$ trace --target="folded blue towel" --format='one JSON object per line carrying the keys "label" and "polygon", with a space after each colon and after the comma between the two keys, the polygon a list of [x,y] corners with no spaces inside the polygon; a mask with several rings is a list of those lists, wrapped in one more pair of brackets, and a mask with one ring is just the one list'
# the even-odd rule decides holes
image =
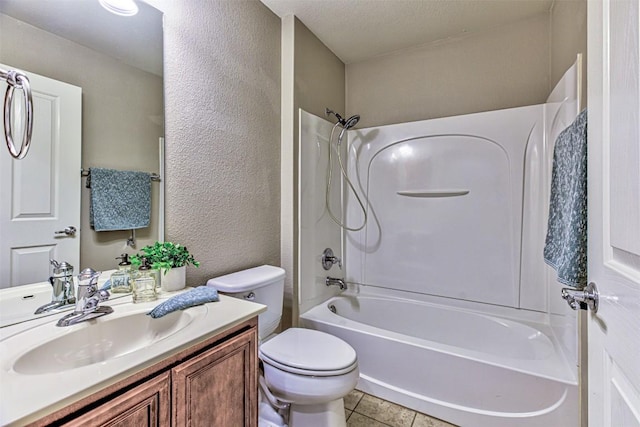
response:
{"label": "folded blue towel", "polygon": [[127,230],[143,228],[149,226],[151,209],[151,174],[145,172],[127,171],[99,168],[90,168],[86,187],[91,188],[90,207],[90,225],[97,231]]}
{"label": "folded blue towel", "polygon": [[555,143],[552,174],[548,227],[544,251],[544,260],[557,271],[558,281],[566,285],[579,288],[585,287],[587,280],[587,111],[583,110],[578,116],[572,125],[560,133]]}
{"label": "folded blue towel", "polygon": [[163,302],[157,306],[150,312],[146,313],[153,318],[158,318],[175,311],[180,310],[194,306],[201,305],[205,303],[219,301],[218,291],[212,287],[203,285],[190,290],[181,294],[175,296]]}

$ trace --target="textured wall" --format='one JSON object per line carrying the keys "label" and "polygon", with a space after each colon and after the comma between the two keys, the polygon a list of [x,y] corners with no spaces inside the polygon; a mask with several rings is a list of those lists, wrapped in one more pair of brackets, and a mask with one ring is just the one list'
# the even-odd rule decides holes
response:
{"label": "textured wall", "polygon": [[214,276],[266,263],[280,265],[280,20],[257,0],[192,0],[188,1],[154,0],[150,3],[164,12],[166,167],[166,240],[184,244],[203,263],[199,269],[187,268],[187,279],[190,284],[197,285]]}
{"label": "textured wall", "polygon": [[295,18],[295,98],[296,108],[301,108],[310,113],[325,118],[325,108],[329,108],[345,116],[345,64],[314,35],[301,21]]}
{"label": "textured wall", "polygon": [[[82,168],[103,167],[158,172],[158,138],[163,135],[163,81],[161,77],[137,69],[110,57],[7,16],[0,13],[0,62],[81,87],[83,104],[82,135]],[[90,190],[83,188],[81,195],[81,264],[77,270],[88,267],[100,270],[117,268],[117,262],[114,258],[124,252],[135,252],[125,245],[130,233],[125,231],[95,232],[89,227],[89,204]],[[157,240],[158,214],[158,185],[154,184],[152,188],[152,214],[150,226],[137,231],[138,248]],[[28,50],[24,48],[25,41],[29,46]]]}
{"label": "textured wall", "polygon": [[417,47],[356,63],[348,64],[346,68],[347,107],[348,115],[361,114],[360,127],[404,122],[535,104],[544,102],[549,91],[549,15],[545,13],[537,17],[486,31],[470,34],[465,37]]}
{"label": "textured wall", "polygon": [[[551,77],[550,81],[552,89],[566,71],[575,62],[577,53],[583,53],[583,76],[586,76],[587,50],[587,0],[563,0],[555,2],[551,11]],[[582,91],[583,107],[586,106],[586,79],[584,78]]]}

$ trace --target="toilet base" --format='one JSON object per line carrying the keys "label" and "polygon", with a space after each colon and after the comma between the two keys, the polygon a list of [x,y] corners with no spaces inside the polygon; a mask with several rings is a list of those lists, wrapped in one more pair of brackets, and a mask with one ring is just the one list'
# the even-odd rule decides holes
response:
{"label": "toilet base", "polygon": [[341,398],[326,403],[309,405],[297,405],[293,403],[291,405],[289,421],[290,419],[289,427],[346,427],[346,422],[344,406],[344,400]]}

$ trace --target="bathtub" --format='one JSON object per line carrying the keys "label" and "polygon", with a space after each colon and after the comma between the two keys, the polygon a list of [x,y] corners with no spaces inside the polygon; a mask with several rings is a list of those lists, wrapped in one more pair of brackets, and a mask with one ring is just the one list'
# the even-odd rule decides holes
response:
{"label": "bathtub", "polygon": [[579,426],[577,383],[552,334],[546,325],[520,322],[469,310],[407,299],[345,293],[311,309],[301,316],[301,324],[306,327],[328,332],[345,340],[354,347],[358,355],[360,374],[358,389],[464,427]]}

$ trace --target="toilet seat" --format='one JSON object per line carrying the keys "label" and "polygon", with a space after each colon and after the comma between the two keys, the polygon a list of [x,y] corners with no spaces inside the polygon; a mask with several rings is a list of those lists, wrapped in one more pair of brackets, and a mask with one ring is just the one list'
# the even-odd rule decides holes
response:
{"label": "toilet seat", "polygon": [[310,376],[333,376],[340,375],[353,371],[357,366],[357,360],[355,351],[350,345],[339,338],[320,331],[300,328],[290,328],[260,346],[259,351],[259,356],[262,361],[284,371],[296,374]]}

